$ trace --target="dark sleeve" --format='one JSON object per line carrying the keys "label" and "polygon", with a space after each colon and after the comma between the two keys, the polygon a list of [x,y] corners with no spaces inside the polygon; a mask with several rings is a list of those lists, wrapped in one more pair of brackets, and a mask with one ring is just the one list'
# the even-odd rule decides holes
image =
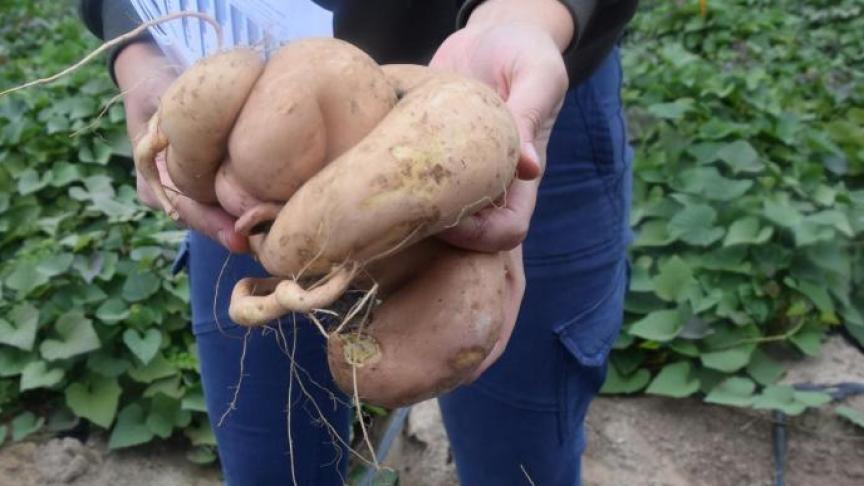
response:
{"label": "dark sleeve", "polygon": [[[577,84],[587,78],[602,61],[618,41],[625,27],[634,14],[639,0],[560,0],[568,9],[573,17],[576,28],[573,40],[563,54],[571,84]],[[464,27],[471,13],[483,0],[467,0],[460,10],[457,21],[457,28]]]}
{"label": "dark sleeve", "polygon": [[[118,37],[132,30],[142,23],[130,1],[126,0],[79,0],[79,13],[86,27],[95,35],[105,41]],[[113,78],[113,64],[118,53],[130,43],[153,40],[149,33],[145,32],[138,36],[130,39],[110,49],[108,53],[108,63],[109,71]]]}

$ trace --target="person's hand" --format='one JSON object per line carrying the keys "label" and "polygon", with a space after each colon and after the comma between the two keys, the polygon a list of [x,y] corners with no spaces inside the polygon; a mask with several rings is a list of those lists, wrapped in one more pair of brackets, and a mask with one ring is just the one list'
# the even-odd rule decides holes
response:
{"label": "person's hand", "polygon": [[[127,125],[127,132],[134,146],[146,130],[148,122],[157,109],[160,97],[177,77],[176,71],[155,45],[144,42],[138,42],[125,47],[119,54],[115,61],[115,76],[123,95]],[[237,233],[234,228],[235,218],[217,206],[204,205],[180,194],[170,179],[166,166],[163,152],[157,159],[157,166],[168,196],[176,208],[180,223],[204,234],[231,251],[240,253],[249,251],[247,238]],[[142,203],[157,210],[162,209],[151,189],[139,174],[137,178],[137,192]]]}
{"label": "person's hand", "polygon": [[[539,183],[545,167],[545,154],[549,137],[569,83],[561,52],[562,45],[569,43],[573,28],[571,15],[556,0],[552,2],[498,1],[486,0],[472,15],[466,27],[454,33],[442,43],[430,63],[433,68],[460,73],[483,82],[496,89],[515,118],[522,144],[516,179],[508,189],[503,199],[437,236],[455,246],[473,250],[492,252],[512,249],[524,241],[535,205]],[[526,8],[543,8],[562,8],[567,24],[556,31],[542,26],[543,22],[519,21],[520,10]]]}

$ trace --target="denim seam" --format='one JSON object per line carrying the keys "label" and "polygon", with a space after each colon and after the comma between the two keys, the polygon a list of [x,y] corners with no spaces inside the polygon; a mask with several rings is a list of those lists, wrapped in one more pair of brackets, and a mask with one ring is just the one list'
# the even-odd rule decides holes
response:
{"label": "denim seam", "polygon": [[[612,167],[614,173],[614,149],[611,160],[606,160],[600,155],[600,151],[596,144],[595,136],[588,137],[592,152],[593,166],[595,173],[603,185],[605,196],[615,214],[617,224],[621,224],[622,216],[622,211],[612,193],[613,192],[607,177],[608,174],[600,170],[599,164]],[[612,140],[611,131],[608,125],[609,121],[605,116],[601,117],[597,112],[601,111],[598,105],[598,96],[594,87],[593,83],[589,82],[586,87],[589,91],[589,97],[593,107],[592,116],[603,119],[602,125],[611,148]],[[582,96],[576,96],[575,102],[579,109],[579,114],[584,126],[590,126],[589,120],[586,114],[586,107],[582,100]],[[620,180],[621,174],[614,178],[615,183]]]}

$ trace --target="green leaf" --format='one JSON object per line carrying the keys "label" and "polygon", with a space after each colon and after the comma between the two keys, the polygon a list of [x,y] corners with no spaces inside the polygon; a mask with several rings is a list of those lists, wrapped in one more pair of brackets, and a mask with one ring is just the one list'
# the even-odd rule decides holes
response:
{"label": "green leaf", "polygon": [[742,407],[750,406],[753,399],[753,394],[756,386],[754,382],[746,378],[740,377],[730,377],[725,380],[713,388],[710,393],[706,396],[705,401],[709,403]]}
{"label": "green leaf", "polygon": [[122,289],[122,294],[124,299],[129,302],[137,302],[142,301],[150,297],[159,290],[161,283],[161,279],[156,275],[150,272],[135,272],[128,275]]}
{"label": "green leaf", "polygon": [[145,422],[148,429],[155,435],[161,438],[166,439],[170,437],[175,427],[184,427],[188,425],[191,418],[189,412],[182,410],[181,405],[179,400],[175,399],[160,394],[153,397],[148,415]]}
{"label": "green leaf", "polygon": [[736,173],[742,172],[749,173],[759,172],[764,169],[764,165],[759,159],[759,155],[750,143],[743,140],[739,140],[722,147],[717,153],[717,157],[724,162]]}
{"label": "green leaf", "polygon": [[819,357],[821,354],[821,342],[824,335],[824,329],[818,328],[814,326],[808,326],[803,329],[791,337],[790,340],[795,346],[805,354],[812,357]]}
{"label": "green leaf", "polygon": [[129,447],[146,443],[153,439],[154,435],[147,426],[145,422],[145,413],[143,408],[137,403],[133,403],[123,408],[118,417],[109,439],[108,448],[112,450]]}
{"label": "green leaf", "polygon": [[103,377],[96,375],[91,375],[89,380],[85,383],[81,382],[72,383],[65,390],[66,405],[77,415],[83,417],[104,428],[108,428],[114,419],[122,391],[116,379]]}
{"label": "green leaf", "polygon": [[146,365],[137,367],[130,369],[128,373],[130,377],[139,382],[144,383],[150,383],[156,380],[173,376],[177,374],[178,370],[159,353]]}
{"label": "green leaf", "polygon": [[636,241],[634,243],[634,247],[664,247],[675,241],[676,238],[670,235],[667,222],[659,220],[645,221],[638,229]]}
{"label": "green leaf", "polygon": [[101,343],[92,325],[92,321],[84,316],[79,309],[62,314],[55,324],[55,328],[60,339],[45,339],[40,346],[40,353],[46,360],[51,361],[65,359],[99,349]]}
{"label": "green leaf", "polygon": [[186,459],[195,464],[204,465],[214,463],[218,457],[212,446],[196,446],[186,452]]}
{"label": "green leaf", "polygon": [[104,301],[97,309],[95,315],[97,319],[106,324],[113,325],[126,319],[129,317],[129,305],[121,299],[117,298],[111,298]]}
{"label": "green leaf", "polygon": [[747,373],[758,383],[764,386],[774,384],[783,374],[785,370],[782,365],[779,364],[762,351],[758,349],[753,352],[747,367]]}
{"label": "green leaf", "polygon": [[6,348],[0,347],[0,377],[9,377],[18,375],[22,372],[26,365],[34,359],[33,355],[24,352],[17,349]]}
{"label": "green leaf", "polygon": [[695,246],[707,246],[722,238],[725,232],[723,228],[715,227],[714,223],[717,217],[717,213],[712,207],[705,205],[694,205],[686,207],[677,213],[669,222],[668,226],[669,234],[675,238]]}
{"label": "green leaf", "polygon": [[34,346],[38,326],[39,316],[39,310],[29,303],[25,302],[14,306],[8,315],[9,321],[0,318],[0,343],[15,347],[27,351],[31,351]]}
{"label": "green leaf", "polygon": [[708,199],[716,201],[732,201],[744,195],[753,185],[753,181],[732,179],[724,177],[715,167],[697,167],[684,170],[679,176],[681,183],[680,190],[692,194],[700,195]]}
{"label": "green leaf", "polygon": [[628,394],[637,392],[643,389],[647,385],[651,378],[650,372],[644,368],[636,370],[634,373],[626,376],[621,374],[615,366],[609,366],[606,379],[600,391],[603,394]]}
{"label": "green leaf", "polygon": [[660,118],[665,119],[676,120],[681,118],[692,109],[694,99],[679,99],[674,102],[668,103],[660,103],[648,106],[648,112]]}
{"label": "green leaf", "polygon": [[73,182],[81,180],[82,176],[82,172],[80,166],[68,163],[69,162],[57,162],[52,166],[51,173],[52,175],[50,184],[54,187],[61,187],[69,185]]}
{"label": "green leaf", "polygon": [[19,441],[36,432],[43,427],[45,421],[44,417],[38,417],[31,412],[27,411],[16,416],[11,423],[13,441]]}
{"label": "green leaf", "polygon": [[145,331],[143,335],[133,329],[127,329],[123,334],[123,341],[131,352],[145,365],[151,361],[157,353],[162,342],[162,333],[153,327]]}
{"label": "green leaf", "polygon": [[733,373],[747,366],[755,348],[755,344],[743,344],[732,348],[718,351],[708,352],[703,352],[700,356],[700,360],[705,367],[728,373]]}
{"label": "green leaf", "polygon": [[104,351],[99,351],[88,355],[87,362],[87,368],[92,371],[106,377],[118,377],[125,373],[131,366],[130,362],[124,359],[114,357],[108,354]]}
{"label": "green leaf", "polygon": [[101,165],[105,165],[109,161],[113,151],[111,146],[97,139],[93,139],[90,143],[82,143],[79,148],[78,157],[81,162]]}
{"label": "green leaf", "polygon": [[47,429],[54,434],[58,433],[70,431],[79,425],[81,421],[74,414],[71,410],[66,407],[61,406],[52,412],[47,421]]}
{"label": "green leaf", "polygon": [[[864,429],[864,413],[849,407],[844,406],[840,406],[835,409],[835,413],[849,421],[854,424],[860,428]],[[0,440],[0,444],[2,444],[2,440]]]}
{"label": "green leaf", "polygon": [[761,409],[770,409],[779,410],[789,415],[798,415],[809,407],[818,407],[826,404],[831,401],[830,395],[820,392],[796,390],[791,385],[773,385],[765,388],[763,392],[754,398],[753,403],[754,408]]}
{"label": "green leaf", "polygon": [[184,429],[184,434],[194,446],[216,446],[216,440],[208,421],[204,420],[194,426]]}
{"label": "green leaf", "polygon": [[691,366],[689,362],[684,361],[666,365],[654,379],[649,386],[646,392],[650,394],[660,395],[681,398],[691,395],[699,390],[699,380],[691,376]]}
{"label": "green leaf", "polygon": [[47,186],[50,181],[50,173],[47,173],[45,177],[40,177],[39,173],[32,169],[27,169],[19,176],[18,183],[18,191],[22,196],[36,192]]}
{"label": "green leaf", "polygon": [[763,215],[768,219],[779,226],[789,228],[795,228],[799,226],[803,220],[803,216],[800,211],[784,202],[776,202],[773,200],[766,200],[763,204]]}
{"label": "green leaf", "polygon": [[181,404],[181,409],[196,412],[207,413],[206,405],[204,399],[203,394],[199,392],[190,392],[182,399]]}
{"label": "green leaf", "polygon": [[685,296],[685,292],[692,286],[696,284],[692,271],[688,264],[681,259],[677,255],[663,262],[659,266],[659,274],[655,277],[653,281],[656,294],[665,301],[678,302]]}
{"label": "green leaf", "polygon": [[61,253],[59,254],[53,255],[45,259],[37,265],[36,270],[46,277],[51,278],[55,277],[68,271],[71,266],[74,259],[74,255],[67,253]]}
{"label": "green leaf", "polygon": [[785,278],[783,283],[807,296],[822,312],[830,313],[834,314],[834,302],[825,287],[816,283],[805,280],[801,280],[797,281],[791,278]]}
{"label": "green leaf", "polygon": [[147,387],[143,393],[143,397],[152,397],[158,394],[160,394],[179,400],[183,398],[185,402],[185,389],[181,384],[181,380],[180,376],[175,376],[153,382]]}
{"label": "green leaf", "polygon": [[49,369],[46,363],[42,361],[32,361],[22,371],[20,382],[20,390],[23,391],[40,388],[50,388],[61,382],[65,375],[64,370],[57,368]]}
{"label": "green leaf", "polygon": [[372,486],[397,486],[399,478],[398,472],[392,469],[384,467],[375,472],[375,474],[372,480]]}
{"label": "green leaf", "polygon": [[663,310],[651,312],[645,317],[633,323],[627,333],[648,340],[662,342],[666,342],[670,341],[676,337],[684,324],[684,320],[681,311],[677,310]]}
{"label": "green leaf", "polygon": [[14,270],[6,278],[5,282],[6,286],[18,292],[23,296],[25,296],[38,287],[42,286],[49,281],[48,277],[36,271],[36,266],[31,262],[19,261],[15,263]]}
{"label": "green leaf", "polygon": [[669,348],[676,353],[680,354],[685,357],[696,358],[699,356],[700,352],[697,345],[691,341],[687,341],[682,339],[677,339],[669,344]]}
{"label": "green leaf", "polygon": [[773,234],[773,227],[767,227],[761,228],[758,219],[754,217],[745,217],[734,222],[729,229],[723,243],[724,246],[730,246],[742,244],[750,244],[757,245],[767,242]]}
{"label": "green leaf", "polygon": [[794,395],[794,389],[788,385],[772,385],[766,387],[762,393],[753,398],[753,408],[760,409],[778,410],[790,415],[797,415],[801,413],[806,409],[805,405],[795,400]]}
{"label": "green leaf", "polygon": [[832,399],[830,395],[826,393],[814,391],[795,390],[794,395],[795,400],[809,407],[819,407],[830,403]]}
{"label": "green leaf", "polygon": [[0,424],[0,446],[3,446],[6,440],[6,438],[8,434],[8,430],[6,425],[4,425]]}

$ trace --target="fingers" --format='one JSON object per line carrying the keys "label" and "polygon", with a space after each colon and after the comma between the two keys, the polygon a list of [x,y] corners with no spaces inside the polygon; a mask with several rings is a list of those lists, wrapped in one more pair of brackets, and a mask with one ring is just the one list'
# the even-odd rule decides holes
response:
{"label": "fingers", "polygon": [[216,241],[233,253],[245,253],[249,251],[249,243],[246,237],[236,232],[234,228],[235,218],[217,206],[204,205],[184,196],[169,191],[169,196],[175,207],[181,222],[191,228],[207,236]]}
{"label": "fingers", "polygon": [[[235,230],[235,218],[220,207],[202,204],[180,193],[170,179],[165,165],[164,152],[157,157],[156,165],[167,196],[175,209],[180,223],[207,236],[220,244],[233,253],[245,253],[249,251],[249,245],[248,238]],[[162,208],[158,200],[148,185],[138,174],[137,187],[140,200],[147,206],[157,209]]]}
{"label": "fingers", "polygon": [[517,168],[517,175],[520,179],[529,180],[539,177],[542,173],[545,162],[544,154],[548,140],[568,86],[567,72],[559,55],[553,57],[523,60],[515,66],[506,103],[514,117],[522,144],[522,150]]}
{"label": "fingers", "polygon": [[458,247],[481,252],[493,252],[510,250],[516,247],[523,241],[527,234],[530,220],[536,203],[537,181],[516,180],[511,185],[506,195],[503,207],[491,206],[465,219],[458,225],[441,232],[437,236],[444,241]]}

